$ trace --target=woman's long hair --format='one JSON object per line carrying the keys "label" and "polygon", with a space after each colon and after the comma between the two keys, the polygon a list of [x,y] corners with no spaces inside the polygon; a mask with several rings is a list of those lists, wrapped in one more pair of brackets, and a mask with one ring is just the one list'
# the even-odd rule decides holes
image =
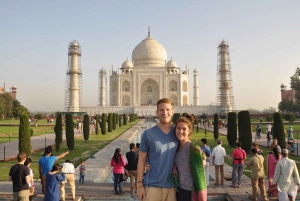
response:
{"label": "woman's long hair", "polygon": [[120,159],[121,155],[122,157],[121,150],[120,148],[117,148],[115,151],[113,158],[117,164],[119,163]]}
{"label": "woman's long hair", "polygon": [[53,165],[51,171],[52,172],[58,171],[61,167],[58,163],[57,163]]}
{"label": "woman's long hair", "polygon": [[274,147],[273,150],[274,155],[277,160],[279,160],[279,155],[278,151],[276,147]]}

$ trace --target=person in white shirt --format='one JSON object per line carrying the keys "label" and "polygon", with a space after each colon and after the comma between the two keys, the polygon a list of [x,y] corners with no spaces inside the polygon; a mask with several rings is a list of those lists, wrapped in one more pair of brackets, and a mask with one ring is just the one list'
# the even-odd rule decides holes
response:
{"label": "person in white shirt", "polygon": [[278,197],[279,201],[285,201],[289,200],[290,201],[294,201],[297,195],[298,187],[300,183],[299,175],[298,170],[296,164],[294,160],[288,158],[289,151],[286,149],[282,149],[281,154],[283,158],[279,161],[277,163],[274,175],[273,183],[275,186],[277,182],[278,193]]}
{"label": "person in white shirt", "polygon": [[[75,200],[75,169],[73,164],[68,159],[62,164],[63,168],[63,172],[65,173],[66,181],[69,182],[72,195],[73,200]],[[60,200],[65,201],[65,181],[61,182],[60,183]]]}
{"label": "person in white shirt", "polygon": [[[223,169],[224,163],[224,157],[226,156],[226,152],[224,148],[222,146],[222,142],[221,140],[217,140],[217,145],[213,150],[211,156],[212,154],[213,159],[212,161],[215,166],[215,181],[217,181],[213,184],[218,185],[221,183],[221,185],[224,185],[224,167]],[[219,171],[221,174],[221,182],[219,182]]]}

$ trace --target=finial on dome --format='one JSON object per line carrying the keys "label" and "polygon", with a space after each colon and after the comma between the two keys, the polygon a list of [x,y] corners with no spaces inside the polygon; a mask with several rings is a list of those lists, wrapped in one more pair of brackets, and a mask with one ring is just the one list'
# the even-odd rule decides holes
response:
{"label": "finial on dome", "polygon": [[150,36],[150,25],[148,28],[148,36]]}

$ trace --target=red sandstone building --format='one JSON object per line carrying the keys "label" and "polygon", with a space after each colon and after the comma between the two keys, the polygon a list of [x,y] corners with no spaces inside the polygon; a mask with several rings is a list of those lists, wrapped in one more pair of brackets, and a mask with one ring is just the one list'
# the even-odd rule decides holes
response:
{"label": "red sandstone building", "polygon": [[17,87],[15,85],[9,89],[11,90],[9,91],[5,91],[5,84],[4,82],[4,87],[0,87],[0,94],[4,93],[8,93],[15,101],[16,99]]}
{"label": "red sandstone building", "polygon": [[286,86],[282,84],[280,87],[281,87],[281,101],[286,100],[293,101],[294,104],[295,102],[295,90],[293,89],[287,90],[287,87]]}

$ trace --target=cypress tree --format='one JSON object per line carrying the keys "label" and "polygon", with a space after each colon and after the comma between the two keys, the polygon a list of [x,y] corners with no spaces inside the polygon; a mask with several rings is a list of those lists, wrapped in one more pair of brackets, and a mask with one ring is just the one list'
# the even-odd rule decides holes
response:
{"label": "cypress tree", "polygon": [[115,117],[116,125],[119,124],[119,116],[116,112],[115,114]]}
{"label": "cypress tree", "polygon": [[273,138],[276,138],[278,141],[278,145],[282,148],[280,149],[285,149],[286,147],[286,145],[284,133],[284,128],[282,120],[282,114],[278,112],[275,112],[274,115],[273,133]]}
{"label": "cypress tree", "polygon": [[[83,126],[83,131],[85,142],[87,142],[89,138],[90,129],[89,124],[89,115],[87,114],[84,115]],[[95,116],[97,117],[96,120],[96,122],[98,118],[99,119],[98,115]],[[99,132],[99,126],[98,128],[98,134]]]}
{"label": "cypress tree", "polygon": [[108,116],[108,132],[112,132],[112,122],[113,124],[112,120],[113,116],[112,113],[109,113]]}
{"label": "cypress tree", "polygon": [[104,113],[102,113],[102,123],[101,121],[102,125],[101,128],[101,132],[104,136],[106,133],[106,120],[107,122],[106,118],[106,114]]}
{"label": "cypress tree", "polygon": [[218,122],[219,119],[218,114],[214,114],[214,138],[216,141],[219,137],[219,133]]}
{"label": "cypress tree", "polygon": [[180,116],[180,113],[174,113],[173,117],[172,121],[173,119],[173,123],[174,125]]}
{"label": "cypress tree", "polygon": [[196,124],[196,131],[198,134],[199,130],[199,124],[198,126],[199,122],[199,119],[197,119],[196,122],[197,126]]}
{"label": "cypress tree", "polygon": [[111,114],[113,115],[112,118],[112,129],[115,130],[116,128],[116,113]]}
{"label": "cypress tree", "polygon": [[120,113],[119,118],[119,127],[122,127],[122,115]]}
{"label": "cypress tree", "polygon": [[31,154],[31,140],[30,135],[29,122],[28,115],[25,113],[24,113],[20,115],[19,136],[19,142],[18,144],[19,152],[23,152],[26,153],[27,156],[30,156]]}
{"label": "cypress tree", "polygon": [[74,142],[75,144],[74,137],[74,124],[72,114],[66,114],[66,137],[67,145],[68,149],[73,150],[74,148]]}
{"label": "cypress tree", "polygon": [[239,139],[238,139],[242,144],[242,149],[244,149],[246,153],[249,153],[251,151],[252,145],[252,138],[251,127],[251,123],[249,111],[245,110],[246,111],[240,111],[238,114],[238,127]]}
{"label": "cypress tree", "polygon": [[95,117],[96,123],[96,125],[95,132],[97,136],[99,133],[99,116],[98,113]]}
{"label": "cypress tree", "polygon": [[237,137],[237,122],[236,113],[234,112],[229,112],[228,114],[227,131],[227,140],[230,146],[233,147],[236,145]]}
{"label": "cypress tree", "polygon": [[123,114],[123,125],[127,125],[127,114]]}
{"label": "cypress tree", "polygon": [[60,153],[60,145],[62,142],[62,115],[61,113],[57,113],[56,115],[55,134],[55,142],[56,152],[59,153]]}

